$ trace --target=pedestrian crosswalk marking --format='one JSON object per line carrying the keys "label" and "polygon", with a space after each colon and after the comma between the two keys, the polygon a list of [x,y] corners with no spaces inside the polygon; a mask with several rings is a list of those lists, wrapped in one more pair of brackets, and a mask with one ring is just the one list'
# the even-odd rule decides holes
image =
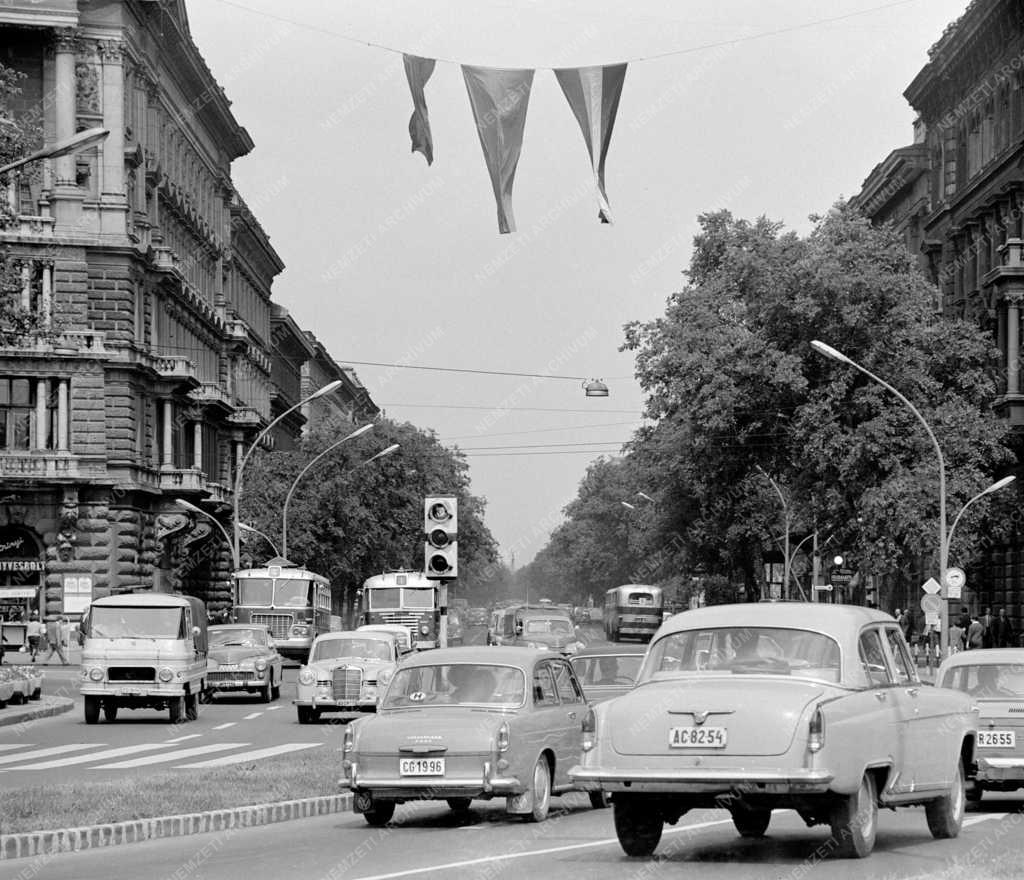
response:
{"label": "pedestrian crosswalk marking", "polygon": [[219,767],[268,757],[286,752],[291,753],[324,745],[324,743],[287,743],[276,746],[224,756],[204,761],[181,765],[177,765],[175,769],[191,769]]}
{"label": "pedestrian crosswalk marking", "polygon": [[7,751],[25,748],[29,748],[35,744],[29,743],[17,743],[15,744],[0,744],[0,751]]}
{"label": "pedestrian crosswalk marking", "polygon": [[151,743],[145,744],[121,747],[95,753],[85,754],[38,763],[19,766],[17,770],[44,770],[101,760],[105,760],[146,751],[151,751],[165,747],[167,743]]}
{"label": "pedestrian crosswalk marking", "polygon": [[117,769],[128,769],[187,758],[207,753],[218,752],[249,746],[251,743],[225,743],[211,744],[146,756],[110,764],[105,764],[90,768],[94,770]]}
{"label": "pedestrian crosswalk marking", "polygon": [[255,712],[248,715],[244,716],[243,720],[251,720],[256,718],[263,714],[262,712]]}
{"label": "pedestrian crosswalk marking", "polygon": [[274,711],[279,710],[283,707],[279,705],[273,705],[275,706],[268,707],[266,711]]}
{"label": "pedestrian crosswalk marking", "polygon": [[191,734],[167,740],[166,743],[176,743],[186,741],[192,739],[199,738],[202,734]]}
{"label": "pedestrian crosswalk marking", "polygon": [[212,730],[221,730],[229,728],[236,725],[238,722],[228,722],[213,727]]}
{"label": "pedestrian crosswalk marking", "polygon": [[49,757],[74,751],[80,751],[106,745],[105,743],[75,743],[15,754],[11,755],[0,756],[0,764],[10,764],[28,759]]}

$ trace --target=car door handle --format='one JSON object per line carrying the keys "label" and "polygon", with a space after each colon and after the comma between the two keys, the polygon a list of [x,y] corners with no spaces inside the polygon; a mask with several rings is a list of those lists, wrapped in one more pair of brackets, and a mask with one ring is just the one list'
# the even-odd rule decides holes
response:
{"label": "car door handle", "polygon": [[568,713],[568,717],[571,719],[576,719],[577,715],[576,711],[572,711]]}
{"label": "car door handle", "polygon": [[919,693],[919,688],[915,687],[906,689],[907,694],[913,697],[917,697]]}
{"label": "car door handle", "polygon": [[875,697],[881,702],[886,701],[887,697],[886,693],[882,691],[875,691]]}

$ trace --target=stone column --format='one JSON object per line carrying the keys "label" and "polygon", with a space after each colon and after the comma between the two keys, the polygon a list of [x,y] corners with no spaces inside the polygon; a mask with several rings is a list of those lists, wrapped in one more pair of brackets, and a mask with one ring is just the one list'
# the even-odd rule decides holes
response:
{"label": "stone column", "polygon": [[102,233],[123,236],[127,234],[126,218],[127,208],[124,154],[124,44],[119,41],[101,41],[97,45],[102,65],[102,96],[103,124],[111,133],[100,147],[101,157],[100,180],[100,199],[103,206],[101,224]]}
{"label": "stone column", "polygon": [[173,409],[171,400],[163,400],[163,443],[161,467],[173,468],[172,429]]}
{"label": "stone column", "polygon": [[59,451],[69,451],[69,380],[65,378],[58,380],[58,414],[57,443]]}
{"label": "stone column", "polygon": [[36,382],[36,450],[46,450],[48,437],[47,427],[48,419],[48,383],[46,379],[38,378]]}
{"label": "stone column", "polygon": [[[54,36],[55,80],[54,89],[55,123],[56,140],[61,141],[74,135],[76,122],[76,86],[75,55],[77,40],[77,32],[73,29],[57,29]],[[76,187],[75,160],[73,154],[55,159],[56,183],[57,187]]]}
{"label": "stone column", "polygon": [[193,467],[197,470],[201,471],[203,467],[202,446],[202,422],[197,420],[193,425]]}
{"label": "stone column", "polygon": [[1020,305],[1024,298],[1024,292],[1014,292],[1005,294],[1007,306],[1006,347],[1007,359],[1007,395],[1020,395],[1019,357]]}
{"label": "stone column", "polygon": [[53,263],[47,262],[42,265],[41,292],[41,315],[46,328],[51,327],[52,315],[53,287]]}

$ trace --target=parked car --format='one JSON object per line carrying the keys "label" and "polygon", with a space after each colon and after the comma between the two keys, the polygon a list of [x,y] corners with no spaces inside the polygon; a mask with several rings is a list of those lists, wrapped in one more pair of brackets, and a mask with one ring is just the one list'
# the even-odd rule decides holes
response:
{"label": "parked car", "polygon": [[471,607],[466,612],[466,626],[486,626],[488,621],[487,609],[480,607]]}
{"label": "parked car", "polygon": [[727,807],[741,837],[759,837],[767,830],[773,809],[794,809],[810,825],[829,824],[833,833],[830,852],[847,857],[867,857],[875,842],[878,807],[922,805],[933,837],[954,838],[960,831],[965,806],[965,770],[973,765],[979,717],[969,696],[949,689],[922,686],[898,623],[883,612],[852,606],[796,603],[720,605],[693,610],[665,622],[652,640],[633,691],[594,707],[583,722],[582,759],[569,776],[585,790],[612,792],[615,828],[622,848],[629,856],[650,855],[657,847],[665,824],[696,808]]}
{"label": "parked car", "polygon": [[589,703],[597,703],[623,694],[633,688],[646,651],[646,645],[634,644],[595,645],[590,644],[571,657],[572,664]]}
{"label": "parked car", "polygon": [[283,677],[283,659],[274,646],[274,641],[266,627],[248,624],[213,625],[208,628],[207,683],[206,698],[211,699],[215,694],[226,691],[241,691],[259,694],[263,702],[269,702],[278,698]]}
{"label": "parked car", "polygon": [[400,624],[364,624],[356,628],[356,632],[369,631],[375,631],[395,634],[398,641],[401,652],[403,655],[413,649],[412,635],[410,627]]}
{"label": "parked car", "polygon": [[316,638],[311,648],[308,663],[300,668],[297,679],[297,697],[295,702],[299,724],[308,724],[318,720],[322,712],[337,713],[344,720],[355,718],[364,713],[375,712],[380,691],[394,671],[403,655],[398,638],[393,632],[357,631],[327,632]]}
{"label": "parked car", "polygon": [[935,681],[943,687],[950,687],[966,692],[979,708],[980,718],[974,765],[968,768],[967,800],[980,802],[985,791],[1012,791],[1024,787],[1024,648],[1005,648],[962,651],[955,654],[940,665]]}
{"label": "parked car", "polygon": [[[377,714],[351,723],[344,734],[342,785],[355,793],[354,807],[372,826],[388,823],[398,803],[422,799],[445,800],[453,811],[467,811],[473,799],[506,798],[506,811],[539,822],[548,815],[551,796],[573,789],[567,770],[579,760],[580,723],[587,709],[583,692],[568,660],[552,653],[523,648],[493,647],[462,647],[422,652],[403,663],[388,685]],[[595,805],[604,805],[603,797],[598,792],[591,798]]]}

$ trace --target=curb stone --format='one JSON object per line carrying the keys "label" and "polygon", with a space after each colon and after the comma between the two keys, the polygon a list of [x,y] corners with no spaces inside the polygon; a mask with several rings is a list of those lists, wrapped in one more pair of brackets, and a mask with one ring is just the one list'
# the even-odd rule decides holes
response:
{"label": "curb stone", "polygon": [[74,708],[75,702],[69,698],[49,696],[44,694],[39,703],[29,704],[23,704],[17,707],[13,707],[9,704],[5,709],[0,710],[0,727],[16,725],[42,718],[49,717],[68,712]]}
{"label": "curb stone", "polygon": [[252,827],[310,817],[350,811],[353,797],[350,793],[185,814],[71,828],[0,835],[0,860],[18,859],[116,846],[149,840],[184,836]]}

